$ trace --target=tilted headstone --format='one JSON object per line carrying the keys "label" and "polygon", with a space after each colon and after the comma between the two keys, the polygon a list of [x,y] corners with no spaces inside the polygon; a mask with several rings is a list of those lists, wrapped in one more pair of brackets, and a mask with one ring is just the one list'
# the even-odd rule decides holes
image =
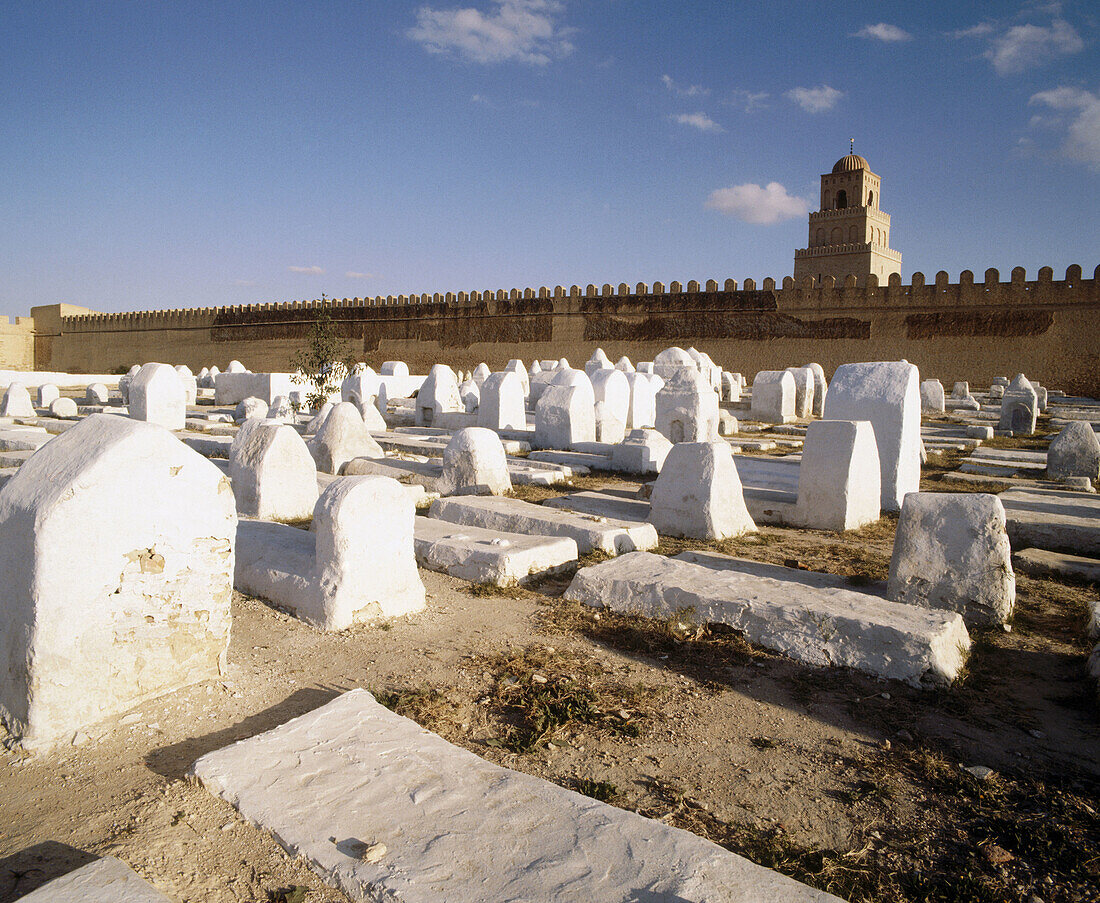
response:
{"label": "tilted headstone", "polygon": [[881,478],[880,489],[882,510],[899,511],[906,493],[918,491],[920,477],[920,408],[919,373],[914,365],[903,362],[865,362],[841,365],[834,374],[825,404],[824,418],[832,420],[866,420],[871,422],[878,447]]}
{"label": "tilted headstone", "polygon": [[1003,624],[1012,613],[1015,599],[1015,583],[1003,504],[995,495],[976,493],[944,493],[914,492],[906,496],[900,514],[889,572],[887,595],[893,601],[960,612],[968,626]]}
{"label": "tilted headstone", "polygon": [[158,426],[111,415],[93,415],[45,444],[25,462],[0,493],[0,581],[5,588],[4,616],[0,621],[1,668],[8,678],[0,683],[0,716],[27,747],[40,748],[71,740],[76,731],[154,696],[224,674],[229,637],[234,537],[237,520],[228,479],[210,462]]}
{"label": "tilted headstone", "polygon": [[756,527],[745,505],[742,487],[728,442],[675,443],[668,453],[651,493],[649,520],[660,534],[701,539],[724,539],[755,531]]}
{"label": "tilted headstone", "polygon": [[35,417],[35,412],[28,389],[23,383],[16,381],[8,385],[0,405],[0,416],[15,417]]}

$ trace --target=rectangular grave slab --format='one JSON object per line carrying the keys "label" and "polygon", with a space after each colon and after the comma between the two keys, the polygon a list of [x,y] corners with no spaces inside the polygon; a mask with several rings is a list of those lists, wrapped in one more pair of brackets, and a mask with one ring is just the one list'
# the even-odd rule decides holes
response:
{"label": "rectangular grave slab", "polygon": [[1071,491],[1028,488],[1011,490],[998,494],[1006,511],[1006,525],[1011,545],[1015,550],[1030,547],[1071,554],[1100,557],[1100,496]]}
{"label": "rectangular grave slab", "polygon": [[1012,559],[1014,570],[1033,576],[1046,577],[1050,576],[1080,580],[1100,584],[1100,559],[1030,548],[1013,554]]}
{"label": "rectangular grave slab", "polygon": [[432,504],[429,516],[454,523],[513,533],[569,537],[575,541],[581,554],[597,549],[613,555],[657,547],[657,533],[651,525],[592,516],[535,505],[515,499],[496,497],[458,497],[440,499]]}
{"label": "rectangular grave slab", "polygon": [[580,795],[540,779],[491,764],[382,707],[366,690],[356,689],[273,730],[203,756],[193,766],[193,775],[213,794],[233,804],[245,819],[271,834],[291,856],[302,857],[320,877],[355,900],[382,903],[495,903],[527,901],[542,903],[685,903],[842,903],[837,897],[805,886],[729,852],[700,837]]}
{"label": "rectangular grave slab", "polygon": [[532,577],[551,573],[578,558],[577,542],[567,537],[535,536],[501,532],[470,526],[463,526],[428,517],[417,517],[414,526],[414,547],[418,565],[426,569],[443,573],[471,582],[507,585],[524,582]]}
{"label": "rectangular grave slab", "polygon": [[707,567],[648,553],[635,553],[578,571],[564,597],[569,600],[652,617],[667,618],[686,608],[692,610],[698,622],[721,622],[743,632],[746,639],[811,665],[840,665],[918,686],[953,682],[965,662],[970,643],[961,615],[889,602],[873,595],[835,587],[807,585],[801,571],[793,570],[788,579]]}
{"label": "rectangular grave slab", "polygon": [[158,891],[120,860],[113,857],[104,857],[57,878],[19,898],[19,903],[121,903],[172,903],[171,898]]}

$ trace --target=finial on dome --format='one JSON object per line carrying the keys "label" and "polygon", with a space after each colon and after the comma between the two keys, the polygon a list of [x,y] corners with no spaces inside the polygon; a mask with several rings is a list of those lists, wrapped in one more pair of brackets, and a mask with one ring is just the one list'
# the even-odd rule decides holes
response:
{"label": "finial on dome", "polygon": [[854,154],[854,137],[850,139],[850,154]]}

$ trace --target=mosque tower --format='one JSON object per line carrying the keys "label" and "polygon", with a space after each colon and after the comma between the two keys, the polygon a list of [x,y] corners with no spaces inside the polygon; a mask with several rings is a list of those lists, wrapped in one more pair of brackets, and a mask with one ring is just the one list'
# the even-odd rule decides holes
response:
{"label": "mosque tower", "polygon": [[853,152],[837,161],[830,173],[821,175],[820,210],[809,214],[809,247],[795,250],[794,279],[797,286],[807,275],[819,282],[826,276],[834,276],[838,285],[842,285],[845,276],[854,275],[859,286],[866,285],[869,274],[877,275],[879,285],[885,285],[890,275],[901,271],[901,253],[889,247],[890,217],[880,209],[880,177],[870,170],[867,160]]}

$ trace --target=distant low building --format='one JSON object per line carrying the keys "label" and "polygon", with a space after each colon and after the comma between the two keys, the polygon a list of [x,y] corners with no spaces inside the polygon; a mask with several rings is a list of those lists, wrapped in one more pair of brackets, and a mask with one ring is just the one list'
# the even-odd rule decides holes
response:
{"label": "distant low building", "polygon": [[871,171],[866,158],[852,153],[837,161],[830,172],[821,176],[820,210],[809,214],[808,247],[795,251],[794,278],[797,285],[808,275],[820,283],[825,276],[833,276],[839,286],[848,275],[855,275],[858,285],[865,286],[871,273],[876,276],[880,285],[886,284],[890,275],[901,271],[901,253],[889,247],[890,216],[881,210],[881,178]]}

